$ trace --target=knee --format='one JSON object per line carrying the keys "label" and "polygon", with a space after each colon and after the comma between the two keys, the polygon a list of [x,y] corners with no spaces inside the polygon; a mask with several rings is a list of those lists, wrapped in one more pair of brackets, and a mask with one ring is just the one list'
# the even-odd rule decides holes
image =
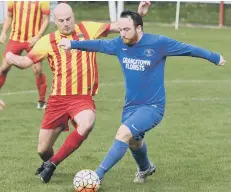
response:
{"label": "knee", "polygon": [[36,69],[37,70],[33,70],[34,74],[37,76],[41,76],[42,74],[42,70]]}
{"label": "knee", "polygon": [[87,132],[91,132],[94,126],[94,121],[89,121],[91,120],[87,121],[83,123],[82,124],[82,125],[86,131]]}
{"label": "knee", "polygon": [[37,153],[41,156],[47,152],[48,150],[49,149],[45,147],[41,144],[39,144],[37,148]]}
{"label": "knee", "polygon": [[94,112],[91,110],[85,110],[81,112],[76,115],[73,120],[75,122],[73,123],[77,125],[77,130],[80,135],[85,136],[87,137],[88,135],[92,130],[94,126],[95,122],[95,112]]}
{"label": "knee", "polygon": [[2,67],[1,65],[0,70],[0,75],[2,75],[6,76],[9,71],[10,71],[10,67]]}
{"label": "knee", "polygon": [[143,144],[143,140],[138,140],[138,141],[134,139],[130,139],[132,140],[129,142],[129,148],[133,150],[137,150],[141,148]]}
{"label": "knee", "polygon": [[123,125],[122,125],[117,132],[115,139],[128,143],[130,143],[130,142],[132,138],[133,137],[131,132],[129,128],[127,126]]}
{"label": "knee", "polygon": [[10,70],[11,69],[11,65],[8,64],[4,58],[3,57],[2,63],[0,67],[0,74],[3,75],[7,75],[7,74]]}
{"label": "knee", "polygon": [[36,76],[38,75],[42,75],[42,69],[41,64],[36,64],[36,67],[35,64],[32,68],[33,72]]}
{"label": "knee", "polygon": [[88,120],[88,121],[81,122],[76,126],[78,126],[78,130],[79,134],[86,136],[93,130],[94,125],[95,121]]}

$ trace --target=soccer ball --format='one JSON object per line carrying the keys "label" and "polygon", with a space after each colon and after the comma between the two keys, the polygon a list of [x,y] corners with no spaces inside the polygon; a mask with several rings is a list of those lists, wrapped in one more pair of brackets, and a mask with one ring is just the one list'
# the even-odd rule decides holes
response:
{"label": "soccer ball", "polygon": [[77,173],[76,174],[73,180],[73,184],[76,192],[97,192],[99,188],[100,184],[100,181],[98,176],[95,172],[91,170],[85,169],[86,170],[82,170]]}

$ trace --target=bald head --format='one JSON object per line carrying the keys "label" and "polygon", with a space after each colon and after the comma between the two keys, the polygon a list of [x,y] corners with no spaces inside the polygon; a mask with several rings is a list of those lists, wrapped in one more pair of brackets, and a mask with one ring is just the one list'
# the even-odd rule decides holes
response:
{"label": "bald head", "polygon": [[57,26],[61,34],[67,35],[71,34],[74,30],[75,24],[73,11],[71,7],[67,4],[65,3],[61,3],[57,5],[54,10],[54,19],[55,23]]}
{"label": "bald head", "polygon": [[61,3],[57,5],[54,10],[54,15],[55,17],[59,17],[67,15],[73,14],[72,8],[67,4],[65,3]]}

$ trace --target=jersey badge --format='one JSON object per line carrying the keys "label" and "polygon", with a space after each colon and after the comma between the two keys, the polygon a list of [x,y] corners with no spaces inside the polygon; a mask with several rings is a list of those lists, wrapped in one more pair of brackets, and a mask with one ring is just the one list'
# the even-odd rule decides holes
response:
{"label": "jersey badge", "polygon": [[154,55],[155,53],[155,51],[151,49],[146,49],[144,53],[146,55],[144,56],[150,57]]}

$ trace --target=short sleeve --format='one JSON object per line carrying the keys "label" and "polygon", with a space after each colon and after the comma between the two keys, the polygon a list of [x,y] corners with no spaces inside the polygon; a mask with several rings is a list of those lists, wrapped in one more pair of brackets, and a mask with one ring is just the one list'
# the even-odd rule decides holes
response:
{"label": "short sleeve", "polygon": [[88,33],[89,34],[89,38],[92,39],[97,39],[101,37],[105,37],[107,36],[110,29],[110,24],[96,22],[88,21],[84,21],[86,22],[81,22],[81,23],[84,27]]}
{"label": "short sleeve", "polygon": [[13,1],[8,1],[8,12],[13,12],[13,3],[14,5]]}
{"label": "short sleeve", "polygon": [[50,44],[50,43],[49,39],[45,36],[41,38],[35,45],[32,49],[27,55],[33,62],[33,63],[37,63],[45,59],[46,58],[47,58],[49,50]]}
{"label": "short sleeve", "polygon": [[40,1],[41,10],[42,14],[47,15],[51,14],[50,13],[50,2],[48,2],[42,1],[41,3]]}

